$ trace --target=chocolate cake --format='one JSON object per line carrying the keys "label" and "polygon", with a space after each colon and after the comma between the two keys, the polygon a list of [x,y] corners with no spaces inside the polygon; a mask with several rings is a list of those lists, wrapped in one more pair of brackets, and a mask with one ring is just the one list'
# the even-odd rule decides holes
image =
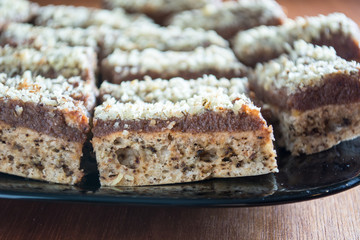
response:
{"label": "chocolate cake", "polygon": [[55,28],[40,26],[34,26],[30,24],[12,23],[6,26],[3,31],[0,37],[0,42],[2,46],[6,45],[23,47],[27,47],[39,49],[46,47],[80,46],[84,46],[93,48],[97,52],[99,52],[99,42],[103,37],[103,33],[100,28],[94,27],[85,29],[79,28],[70,28],[72,27],[53,29]]}
{"label": "chocolate cake", "polygon": [[224,77],[228,78],[235,77],[241,77],[246,75],[247,68],[237,60],[231,49],[223,48],[214,45],[206,48],[200,47],[190,52],[164,51],[166,52],[151,48],[146,49],[142,51],[134,50],[128,52],[117,50],[102,61],[102,67],[103,79],[110,82],[115,83],[137,79],[141,79],[145,76],[150,76],[153,78],[162,78],[167,79],[175,77],[181,77],[187,79],[200,77],[206,74],[212,74],[219,78]]}
{"label": "chocolate cake", "polygon": [[219,3],[206,4],[203,8],[184,11],[174,15],[168,20],[168,24],[178,26],[184,28],[190,27],[193,28],[201,28],[207,30],[215,30],[220,35],[226,39],[232,38],[237,32],[262,25],[279,25],[285,20],[286,16],[281,7],[274,0],[238,0],[234,1],[227,1]]}
{"label": "chocolate cake", "polygon": [[292,45],[294,41],[301,40],[318,45],[333,46],[339,56],[347,60],[353,60],[360,61],[360,50],[359,46],[360,34],[357,24],[343,14],[339,13],[334,13],[326,16],[321,15],[313,17],[299,17],[294,20],[288,19],[283,25],[277,26],[261,26],[241,32],[233,39],[233,49],[240,61],[249,66],[254,66],[259,62],[264,62],[277,57],[286,51],[286,43]]}
{"label": "chocolate cake", "polygon": [[[257,108],[243,94],[235,93],[229,96],[229,90],[222,88],[215,90],[221,83],[205,87],[212,89],[200,95],[195,95],[196,89],[202,89],[194,82],[185,89],[193,89],[190,94],[181,94],[177,97],[170,97],[166,100],[166,91],[153,92],[157,97],[146,97],[148,101],[153,103],[147,103],[141,100],[151,88],[149,81],[137,82],[144,93],[135,95],[140,97],[126,103],[120,102],[110,96],[106,97],[106,101],[95,109],[93,133],[94,137],[92,141],[96,155],[102,186],[127,186],[163,184],[195,181],[217,177],[235,177],[265,174],[278,171],[275,159],[276,154],[273,148],[272,128],[268,126]],[[182,91],[181,85],[187,82],[178,78],[171,80],[173,85],[179,80],[178,92]],[[119,91],[126,86],[125,82],[118,86]],[[175,86],[171,86],[171,91],[175,91]],[[185,95],[192,95],[188,99]],[[233,85],[228,82],[227,86]]]}
{"label": "chocolate cake", "polygon": [[32,48],[22,47],[14,48],[7,45],[4,47],[0,47],[0,72],[8,74],[10,76],[22,75],[26,70],[30,70],[33,75],[36,76],[40,75],[49,78],[55,78],[59,76],[63,76],[67,78],[78,76],[83,80],[93,84],[95,86],[96,81],[95,74],[97,66],[97,59],[96,54],[92,48],[84,47],[70,47],[64,46],[60,48],[42,48],[39,50]]}
{"label": "chocolate cake", "polygon": [[154,48],[163,51],[192,51],[198,47],[207,47],[213,45],[224,47],[229,47],[228,42],[221,37],[214,31],[206,31],[202,29],[190,29],[192,28],[183,29],[174,26],[172,27],[154,27],[138,26],[135,28],[129,28],[110,34],[106,34],[102,46],[103,56],[107,56],[117,49],[128,51],[136,49],[139,50],[143,50],[147,48]]}
{"label": "chocolate cake", "polygon": [[31,72],[25,72],[23,76],[18,76],[10,79],[6,74],[0,74],[0,163],[0,171],[2,172],[35,179],[58,183],[71,184],[79,183],[84,173],[80,168],[80,161],[83,145],[90,129],[89,122],[89,113],[85,107],[87,96],[81,80],[73,79],[68,80],[61,77],[54,79],[47,79],[40,77],[32,78]]}
{"label": "chocolate cake", "polygon": [[256,97],[266,103],[273,116],[277,121],[275,129],[280,135],[276,139],[278,144],[285,146],[294,155],[315,153],[328,149],[342,141],[351,139],[360,135],[360,72],[360,65],[354,61],[347,61],[337,56],[334,49],[326,46],[320,47],[301,41],[294,42],[294,48],[288,49],[288,53],[266,63],[257,65],[250,82],[250,88],[256,93]]}

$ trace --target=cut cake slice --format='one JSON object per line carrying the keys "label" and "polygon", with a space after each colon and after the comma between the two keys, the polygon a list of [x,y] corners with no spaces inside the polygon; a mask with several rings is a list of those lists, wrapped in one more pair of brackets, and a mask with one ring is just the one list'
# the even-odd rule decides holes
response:
{"label": "cut cake slice", "polygon": [[95,52],[99,53],[99,41],[103,38],[104,34],[103,30],[110,31],[107,27],[102,28],[94,27],[84,29],[80,28],[74,28],[68,27],[55,29],[50,27],[42,26],[34,26],[29,24],[17,23],[11,23],[5,27],[0,37],[2,46],[7,45],[15,47],[29,47],[39,49],[46,47],[80,46],[91,47]]}
{"label": "cut cake slice", "polygon": [[124,51],[128,51],[136,49],[139,50],[143,50],[147,48],[154,48],[163,51],[192,51],[198,47],[207,47],[213,45],[224,47],[228,47],[229,45],[227,41],[220,36],[214,31],[206,31],[202,29],[194,29],[190,28],[182,29],[179,27],[174,26],[168,27],[154,27],[140,26],[140,25],[135,28],[128,28],[112,34],[106,34],[103,41],[102,50],[103,56],[106,56],[114,52],[115,49],[119,49]]}
{"label": "cut cake slice", "polygon": [[64,46],[60,48],[42,48],[38,50],[34,48],[28,48],[24,47],[14,48],[7,45],[4,47],[0,47],[0,72],[8,74],[8,76],[22,75],[27,70],[31,71],[34,76],[40,75],[49,78],[55,78],[61,75],[68,78],[79,76],[85,81],[89,82],[95,85],[96,80],[95,78],[95,74],[97,67],[97,59],[96,54],[92,48],[86,47],[70,47]]}
{"label": "cut cake slice", "polygon": [[219,78],[224,77],[228,78],[235,77],[241,77],[246,75],[247,68],[237,60],[231,49],[223,48],[214,45],[206,48],[200,47],[191,52],[163,51],[151,48],[141,51],[135,50],[128,52],[117,50],[102,61],[102,67],[103,79],[110,82],[115,83],[137,79],[143,79],[145,75],[154,78],[161,78],[168,79],[174,77],[181,77],[186,79],[190,79],[200,77],[206,74],[212,74]]}
{"label": "cut cake slice", "polygon": [[[146,99],[151,103],[146,103],[142,101],[144,94],[139,94],[139,99],[125,103],[117,101],[112,97],[108,97],[106,101],[95,109],[93,133],[94,137],[92,141],[96,155],[100,177],[101,186],[128,186],[166,184],[195,181],[217,177],[236,177],[266,174],[277,171],[273,141],[272,128],[268,126],[257,108],[243,94],[235,93],[229,97],[224,88],[218,88],[215,83],[207,92],[198,96],[194,95],[186,100],[178,101],[185,98],[186,94],[170,98],[167,102],[165,93],[158,93],[159,97],[151,97]],[[145,81],[134,83],[142,86],[144,93],[152,85]],[[179,86],[186,84],[186,80],[179,80]],[[172,80],[172,85],[178,80]],[[119,85],[118,89],[126,87]],[[229,87],[233,84],[227,83]]]}
{"label": "cut cake slice", "polygon": [[315,46],[302,41],[297,41],[287,54],[282,55],[278,58],[263,64],[258,64],[250,81],[250,87],[259,99],[266,103],[273,116],[278,122],[275,127],[281,138],[277,138],[277,143],[286,147],[294,155],[315,153],[328,149],[342,141],[351,139],[360,135],[360,65],[354,61],[347,61],[337,56],[334,48]]}
{"label": "cut cake slice", "polygon": [[227,1],[219,3],[212,3],[208,4],[202,8],[180,12],[169,19],[168,24],[178,26],[184,28],[190,27],[193,28],[201,28],[207,30],[215,30],[220,35],[226,39],[232,38],[237,32],[262,25],[280,25],[286,18],[286,16],[279,4],[278,4],[273,0],[237,0],[235,1]]}
{"label": "cut cake slice", "polygon": [[84,94],[83,82],[78,78],[68,80],[61,77],[54,79],[47,79],[40,77],[32,78],[30,71],[21,76],[10,78],[5,74],[0,74],[0,172],[51,182],[67,184],[75,184],[80,182],[84,172],[80,169],[80,159],[82,155],[82,149],[90,129],[89,122],[89,113],[84,105],[87,98]]}
{"label": "cut cake slice", "polygon": [[261,26],[241,32],[233,39],[233,49],[240,61],[249,66],[254,66],[259,62],[264,62],[276,58],[286,51],[286,43],[291,45],[297,40],[301,40],[318,45],[333,46],[339,56],[347,60],[353,60],[360,61],[360,50],[359,46],[360,34],[359,29],[355,22],[348,18],[344,14],[338,13],[334,13],[326,16],[321,15],[319,16],[303,18],[299,17],[294,20],[288,19],[283,25],[277,26]]}

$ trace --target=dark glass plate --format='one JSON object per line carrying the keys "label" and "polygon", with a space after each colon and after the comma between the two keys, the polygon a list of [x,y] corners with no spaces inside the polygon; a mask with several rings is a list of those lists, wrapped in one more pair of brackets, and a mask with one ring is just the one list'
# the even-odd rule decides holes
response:
{"label": "dark glass plate", "polygon": [[[0,173],[0,198],[6,198],[90,202],[125,204],[160,205],[219,206],[256,206],[277,204],[307,200],[325,196],[347,190],[360,184],[360,138],[350,141],[344,142],[327,151],[309,156],[293,157],[283,150],[278,150],[278,161],[280,173],[261,176],[227,179],[216,179],[193,183],[157,186],[135,187],[118,187],[100,188],[96,171],[89,172],[80,186],[71,186],[52,184],[15,177]],[[86,158],[91,160],[88,165],[94,167],[94,159],[88,156]]]}

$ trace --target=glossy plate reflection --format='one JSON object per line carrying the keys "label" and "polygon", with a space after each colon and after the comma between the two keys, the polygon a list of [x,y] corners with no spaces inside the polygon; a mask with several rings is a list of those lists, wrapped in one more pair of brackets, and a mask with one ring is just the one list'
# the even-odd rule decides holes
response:
{"label": "glossy plate reflection", "polygon": [[100,188],[94,160],[92,156],[86,156],[87,166],[94,170],[89,172],[81,185],[76,187],[29,180],[0,173],[0,197],[7,198],[71,201],[92,202],[124,204],[163,205],[217,206],[254,206],[278,204],[301,201],[325,196],[349,189],[360,184],[360,138],[342,143],[325,152],[306,156],[294,157],[282,149],[278,150],[278,161],[280,173],[254,177],[226,179],[214,179],[200,182],[170,185],[138,187],[116,187]]}

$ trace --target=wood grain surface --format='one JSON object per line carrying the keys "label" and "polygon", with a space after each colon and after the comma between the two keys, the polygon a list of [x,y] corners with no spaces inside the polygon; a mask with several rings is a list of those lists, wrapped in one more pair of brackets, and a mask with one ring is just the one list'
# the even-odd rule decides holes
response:
{"label": "wood grain surface", "polygon": [[[336,195],[311,201],[267,207],[241,208],[195,208],[122,206],[114,205],[56,202],[47,202],[24,200],[0,200],[0,239],[355,239],[360,239],[360,186]],[[360,24],[360,1],[356,0],[339,1],[305,0],[300,1],[290,0],[278,0],[286,8],[289,16],[326,14],[335,11],[344,12]],[[83,5],[96,7],[100,6],[100,2],[93,0],[89,1],[61,0],[50,1],[38,0],[42,4],[63,4]]]}

